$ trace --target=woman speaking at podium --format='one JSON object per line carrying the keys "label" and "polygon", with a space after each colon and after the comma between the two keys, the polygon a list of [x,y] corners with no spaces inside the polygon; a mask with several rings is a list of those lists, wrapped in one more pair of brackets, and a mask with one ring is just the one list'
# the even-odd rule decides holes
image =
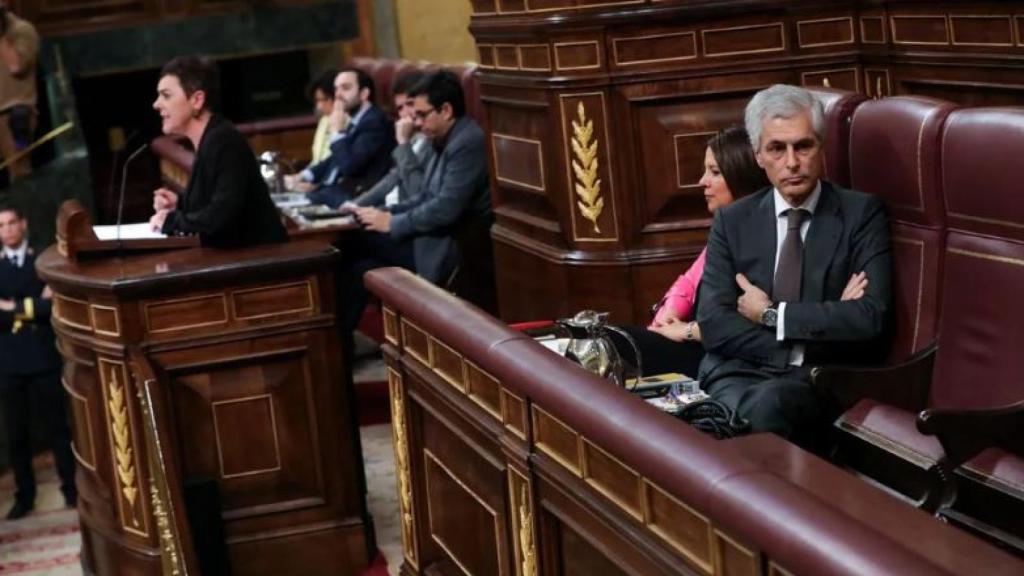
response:
{"label": "woman speaking at podium", "polygon": [[161,116],[163,133],[187,136],[196,151],[190,177],[182,195],[165,188],[154,191],[154,215],[150,221],[151,227],[168,235],[199,235],[203,246],[232,247],[287,241],[287,235],[258,168],[256,159],[245,137],[225,118],[213,111],[219,103],[219,74],[214,64],[203,58],[188,56],[173,59],[162,68],[153,107]]}

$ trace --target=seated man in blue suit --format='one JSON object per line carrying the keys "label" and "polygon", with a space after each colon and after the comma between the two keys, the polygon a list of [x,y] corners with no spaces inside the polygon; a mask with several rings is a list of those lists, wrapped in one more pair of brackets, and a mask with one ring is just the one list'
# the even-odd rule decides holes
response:
{"label": "seated man in blue suit", "polygon": [[356,326],[367,299],[361,276],[369,269],[386,266],[400,266],[412,270],[429,281],[444,285],[464,258],[456,236],[465,236],[467,230],[480,229],[486,234],[493,220],[484,133],[476,122],[465,115],[466,106],[460,82],[452,72],[442,70],[429,74],[409,91],[414,100],[415,126],[430,139],[435,153],[427,164],[419,193],[384,209],[373,207],[358,207],[353,209],[364,230],[346,239],[346,249],[339,281],[343,334],[347,338]]}
{"label": "seated man in blue suit", "polygon": [[344,67],[335,78],[335,102],[331,120],[333,133],[330,145],[331,155],[323,161],[313,165],[287,180],[289,188],[309,192],[309,198],[315,203],[325,204],[334,208],[371,187],[389,171],[391,160],[391,150],[395,147],[394,131],[388,118],[374,103],[375,87],[372,78],[360,69]]}

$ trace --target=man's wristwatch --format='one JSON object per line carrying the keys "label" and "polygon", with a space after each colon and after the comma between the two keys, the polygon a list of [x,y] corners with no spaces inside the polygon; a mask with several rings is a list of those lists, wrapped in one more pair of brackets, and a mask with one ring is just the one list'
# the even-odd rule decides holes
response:
{"label": "man's wristwatch", "polygon": [[777,326],[778,318],[778,311],[774,304],[770,304],[762,313],[761,318],[761,324],[770,328],[774,328]]}

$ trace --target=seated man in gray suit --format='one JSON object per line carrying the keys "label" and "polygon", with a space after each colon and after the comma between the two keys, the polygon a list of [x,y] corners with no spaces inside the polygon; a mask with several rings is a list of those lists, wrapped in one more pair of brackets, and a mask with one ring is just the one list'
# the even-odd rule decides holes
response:
{"label": "seated man in gray suit", "polygon": [[[773,432],[811,450],[822,451],[832,413],[827,399],[811,386],[811,366],[827,363],[865,363],[881,361],[891,303],[889,226],[881,199],[820,180],[823,172],[824,115],[821,104],[805,89],[778,84],[756,94],[746,108],[745,121],[757,159],[773,186],[716,211],[708,242],[706,264],[699,295],[698,320],[707,352],[698,374],[706,392],[751,422],[753,432]],[[844,294],[851,286],[863,294]]]}
{"label": "seated man in gray suit", "polygon": [[409,92],[414,98],[415,125],[430,139],[435,154],[427,166],[419,194],[384,209],[373,207],[358,207],[353,210],[364,229],[346,240],[346,249],[339,280],[343,335],[347,337],[356,326],[367,299],[361,276],[368,270],[384,266],[402,266],[437,284],[446,284],[463,257],[457,238],[467,227],[488,230],[493,220],[484,134],[479,125],[465,114],[464,95],[458,78],[448,71],[443,70],[429,74]]}
{"label": "seated man in gray suit", "polygon": [[391,151],[394,165],[388,173],[369,190],[352,201],[344,203],[342,207],[350,209],[361,206],[388,207],[407,201],[420,192],[425,169],[434,154],[429,138],[417,128],[414,110],[415,98],[409,94],[412,88],[424,78],[424,72],[413,71],[399,76],[394,85],[394,105],[398,117],[394,125],[397,146]]}

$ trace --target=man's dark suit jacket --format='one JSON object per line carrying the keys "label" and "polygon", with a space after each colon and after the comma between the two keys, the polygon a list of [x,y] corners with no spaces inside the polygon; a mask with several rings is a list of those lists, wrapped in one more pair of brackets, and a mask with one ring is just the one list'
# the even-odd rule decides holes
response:
{"label": "man's dark suit jacket", "polygon": [[[805,239],[801,302],[788,302],[785,314],[785,340],[778,342],[775,330],[748,321],[737,310],[738,288],[734,275],[741,273],[770,296],[772,292],[777,241],[776,219],[772,187],[717,210],[708,243],[706,264],[700,287],[698,321],[707,353],[700,370],[702,380],[743,369],[786,369],[792,343],[806,344],[804,366],[839,363],[868,363],[882,360],[885,346],[884,338],[891,306],[891,254],[889,226],[882,201],[878,197],[842,188],[822,180],[821,194]],[[852,274],[865,271],[869,282],[864,296],[858,300],[840,302],[842,292]]]}
{"label": "man's dark suit jacket", "polygon": [[[355,192],[368,189],[385,175],[391,167],[391,152],[395,145],[394,129],[392,123],[380,109],[372,105],[351,129],[346,132],[346,136],[331,143],[331,155],[322,162],[309,167],[313,175],[313,182],[326,186],[340,184],[342,188]],[[325,180],[334,172],[335,180],[330,182]]]}
{"label": "man's dark suit jacket", "polygon": [[243,246],[287,241],[287,234],[281,222],[279,213],[271,200],[254,155],[246,139],[229,121],[214,113],[200,141],[186,189],[179,197],[177,209],[169,213],[161,231],[166,234],[199,234],[202,245],[225,247]]}
{"label": "man's dark suit jacket", "polygon": [[[59,370],[61,363],[55,347],[55,336],[50,324],[51,300],[40,297],[45,286],[35,272],[35,257],[29,252],[20,269],[0,255],[0,299],[14,299],[16,308],[13,312],[0,311],[0,384],[4,375],[29,375]],[[20,324],[16,333],[12,332],[16,324]]]}
{"label": "man's dark suit jacket", "polygon": [[[463,116],[457,120],[448,133],[443,149],[435,154],[427,167],[420,194],[389,208],[392,214],[390,235],[397,241],[413,238],[416,273],[434,283],[444,282],[463,256],[456,237],[460,236],[474,243],[490,242],[489,230],[493,219],[486,153],[486,141],[483,131],[473,119]],[[489,258],[489,247],[484,247],[479,257]],[[482,246],[470,246],[475,249]]]}

